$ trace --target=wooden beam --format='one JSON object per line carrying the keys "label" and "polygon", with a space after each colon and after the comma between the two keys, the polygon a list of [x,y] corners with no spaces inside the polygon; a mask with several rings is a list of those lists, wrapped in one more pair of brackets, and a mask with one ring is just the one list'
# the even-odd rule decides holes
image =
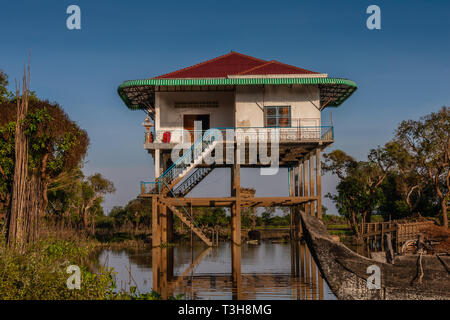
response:
{"label": "wooden beam", "polygon": [[[264,207],[272,205],[279,206],[291,206],[301,204],[305,204],[313,201],[317,201],[317,196],[295,196],[293,197],[240,197],[240,203],[241,207]],[[170,198],[168,197],[163,199],[167,205],[171,205],[177,207],[181,205],[185,206],[202,207],[230,207],[235,203],[236,199],[235,197],[209,198]]]}

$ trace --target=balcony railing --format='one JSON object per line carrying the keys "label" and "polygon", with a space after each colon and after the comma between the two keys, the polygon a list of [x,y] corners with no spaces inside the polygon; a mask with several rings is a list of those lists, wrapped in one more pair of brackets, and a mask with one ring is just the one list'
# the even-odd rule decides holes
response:
{"label": "balcony railing", "polygon": [[[234,141],[242,141],[246,140],[250,142],[264,141],[266,138],[269,142],[275,134],[279,136],[279,142],[286,142],[313,141],[334,141],[334,128],[331,126],[300,126],[298,127],[278,127],[274,128],[260,127],[213,128],[220,132],[221,136],[219,140],[228,141],[230,134]],[[145,143],[169,143],[185,143],[190,144],[195,141],[205,133],[205,131],[199,130],[169,129],[163,129],[145,134]],[[164,134],[170,131],[170,138],[164,139]]]}

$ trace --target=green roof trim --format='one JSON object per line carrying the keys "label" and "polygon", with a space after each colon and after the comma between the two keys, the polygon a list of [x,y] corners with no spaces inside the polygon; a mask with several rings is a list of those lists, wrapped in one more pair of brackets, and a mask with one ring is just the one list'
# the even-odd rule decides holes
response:
{"label": "green roof trim", "polygon": [[[118,93],[129,109],[135,110],[144,108],[141,104],[136,102],[136,93],[135,91],[132,98],[127,89],[134,88],[141,88],[137,91],[141,91],[144,87],[151,90],[145,90],[147,94],[155,91],[155,87],[164,86],[233,86],[256,85],[289,85],[293,84],[302,85],[319,85],[332,100],[327,105],[336,107],[341,104],[358,88],[354,81],[347,79],[340,78],[306,77],[296,78],[292,77],[282,78],[268,78],[262,77],[260,78],[201,78],[179,79],[154,79],[132,80],[123,82],[118,89]],[[321,94],[321,100],[323,95]]]}

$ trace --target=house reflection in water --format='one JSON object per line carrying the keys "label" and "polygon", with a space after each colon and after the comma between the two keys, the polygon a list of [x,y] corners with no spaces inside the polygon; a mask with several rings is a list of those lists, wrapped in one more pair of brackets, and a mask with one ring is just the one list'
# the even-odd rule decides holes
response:
{"label": "house reflection in water", "polygon": [[[326,297],[324,297],[324,286],[326,286],[314,262],[306,245],[298,241],[293,241],[289,244],[281,244],[284,249],[290,246],[290,273],[288,259],[286,255],[279,261],[262,265],[258,263],[262,254],[266,255],[275,249],[270,247],[279,245],[270,243],[262,244],[263,248],[253,256],[252,263],[242,262],[242,251],[251,252],[256,250],[250,246],[240,246],[229,244],[223,244],[221,248],[207,248],[202,251],[197,249],[189,264],[183,264],[184,269],[174,274],[174,251],[179,248],[152,248],[152,263],[153,289],[161,294],[164,299],[181,294],[186,299],[292,299],[299,300],[334,299],[332,294],[327,287]],[[223,259],[228,255],[231,250],[232,263],[228,264]],[[231,272],[226,273],[223,267],[231,266]],[[218,271],[215,266],[219,265],[223,266]],[[246,272],[241,271],[244,267]]]}

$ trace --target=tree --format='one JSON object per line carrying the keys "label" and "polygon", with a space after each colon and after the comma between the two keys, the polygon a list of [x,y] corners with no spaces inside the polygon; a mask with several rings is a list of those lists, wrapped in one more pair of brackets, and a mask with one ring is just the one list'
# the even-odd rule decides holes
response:
{"label": "tree", "polygon": [[265,207],[264,210],[261,215],[262,220],[265,226],[267,226],[270,224],[272,217],[272,216],[275,212],[275,207]]}
{"label": "tree", "polygon": [[0,72],[0,103],[7,101],[10,97],[11,95],[8,90],[7,87],[9,83],[8,81],[8,77],[1,69]]}
{"label": "tree", "polygon": [[104,178],[100,173],[96,173],[85,180],[81,182],[80,189],[80,194],[79,201],[77,205],[79,209],[82,220],[82,224],[85,231],[87,231],[90,224],[88,220],[92,220],[91,227],[91,232],[93,235],[95,226],[93,217],[91,217],[90,211],[97,203],[101,202],[106,194],[115,192],[115,188],[112,182]]}
{"label": "tree", "polygon": [[413,120],[403,121],[396,131],[396,137],[399,142],[403,144],[407,151],[418,163],[417,170],[418,174],[432,183],[440,203],[441,209],[442,225],[448,229],[447,204],[449,200],[450,179],[449,164],[450,136],[450,108],[443,107],[437,112],[432,113],[421,118],[417,121]]}
{"label": "tree", "polygon": [[86,153],[89,140],[86,132],[78,127],[76,123],[71,120],[59,105],[40,100],[33,95],[29,96],[29,84],[24,76],[23,92],[21,96],[17,93],[16,97],[0,103],[1,112],[0,123],[0,152],[2,156],[0,160],[0,208],[9,208],[7,218],[7,240],[9,244],[14,243],[21,247],[25,242],[33,242],[37,236],[40,217],[44,215],[48,202],[47,193],[48,185],[58,178],[63,173],[72,170],[79,165]]}
{"label": "tree", "polygon": [[357,233],[360,231],[358,227],[360,222],[370,222],[372,213],[378,205],[381,198],[380,187],[393,164],[391,156],[391,146],[387,144],[386,146],[377,148],[371,150],[368,156],[368,161],[357,161],[342,150],[335,150],[328,154],[324,154],[324,162],[322,166],[324,172],[330,172],[337,175],[340,180],[337,186],[338,195],[327,194],[326,196],[334,201],[340,214],[346,218],[350,227]]}

